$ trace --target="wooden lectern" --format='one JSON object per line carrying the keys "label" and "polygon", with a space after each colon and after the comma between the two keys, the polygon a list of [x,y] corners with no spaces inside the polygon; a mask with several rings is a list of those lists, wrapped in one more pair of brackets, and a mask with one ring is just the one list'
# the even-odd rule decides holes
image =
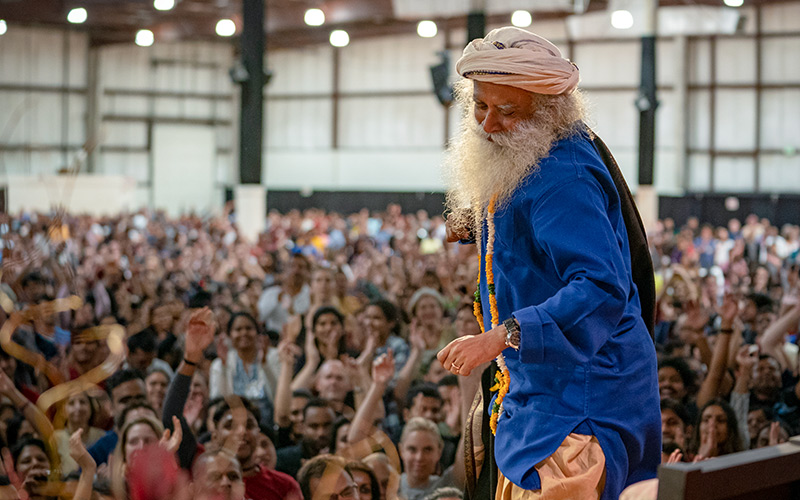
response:
{"label": "wooden lectern", "polygon": [[800,436],[795,436],[786,443],[780,445],[737,453],[693,464],[681,463],[660,466],[658,474],[659,484],[657,500],[800,500]]}

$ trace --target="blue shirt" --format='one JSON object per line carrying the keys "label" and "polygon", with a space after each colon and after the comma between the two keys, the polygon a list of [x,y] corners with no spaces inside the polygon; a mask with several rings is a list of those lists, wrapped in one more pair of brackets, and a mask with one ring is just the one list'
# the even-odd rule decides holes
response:
{"label": "blue shirt", "polygon": [[87,450],[98,466],[108,462],[108,458],[115,450],[118,440],[118,435],[115,430],[110,430]]}
{"label": "blue shirt", "polygon": [[[497,466],[506,478],[524,489],[535,490],[542,486],[535,465],[552,454],[570,432],[596,436],[605,454],[607,473],[603,499],[616,499],[627,484],[655,477],[661,458],[661,426],[655,348],[641,316],[639,297],[632,279],[627,236],[616,189],[607,169],[584,132],[556,142],[549,155],[495,215],[494,275],[500,321],[515,316],[521,327],[520,351],[507,348],[504,353],[511,377],[509,392],[504,401],[504,413],[499,419],[495,445]],[[481,291],[485,329],[492,328],[484,261],[481,265]],[[485,256],[486,232],[485,223],[481,243]]]}

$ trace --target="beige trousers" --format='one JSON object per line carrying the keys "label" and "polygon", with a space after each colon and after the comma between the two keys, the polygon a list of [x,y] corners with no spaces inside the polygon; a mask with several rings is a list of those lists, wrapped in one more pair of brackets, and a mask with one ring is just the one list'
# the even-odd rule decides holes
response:
{"label": "beige trousers", "polygon": [[498,471],[498,480],[495,500],[596,500],[601,496],[605,485],[605,456],[595,436],[569,434],[553,454],[535,466],[541,480],[541,490],[524,490],[507,479]]}

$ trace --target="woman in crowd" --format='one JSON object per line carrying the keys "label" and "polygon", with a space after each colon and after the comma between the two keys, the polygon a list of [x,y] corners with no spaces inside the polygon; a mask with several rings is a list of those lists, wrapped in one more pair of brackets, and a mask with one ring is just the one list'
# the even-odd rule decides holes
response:
{"label": "woman in crowd", "polygon": [[68,398],[64,407],[66,415],[66,423],[65,428],[56,430],[54,436],[61,461],[61,472],[65,475],[78,469],[78,464],[70,457],[70,438],[78,429],[82,430],[83,445],[88,448],[105,434],[103,430],[90,425],[94,418],[95,410],[95,404],[86,392],[82,392],[73,395]]}
{"label": "woman in crowd", "polygon": [[161,415],[167,388],[171,379],[171,375],[161,369],[151,366],[147,371],[145,380],[146,394],[146,400],[157,412],[159,416]]}
{"label": "woman in crowd", "polygon": [[[272,402],[277,383],[277,376],[273,371],[273,366],[278,366],[276,350],[259,344],[259,326],[254,317],[247,313],[237,312],[232,315],[227,326],[227,339],[220,337],[218,344],[218,358],[212,362],[209,382],[211,399],[222,396],[236,395],[246,397],[258,405],[262,415],[262,423],[271,425],[273,409]],[[229,340],[233,349],[226,352],[225,340]]]}
{"label": "woman in crowd", "polygon": [[408,343],[400,337],[400,317],[396,306],[387,300],[379,299],[373,301],[366,307],[362,316],[362,321],[368,337],[373,337],[376,346],[374,356],[376,358],[385,353],[390,349],[393,351],[396,375],[400,371],[407,361],[410,351]]}
{"label": "woman in crowd", "polygon": [[358,461],[349,461],[345,467],[353,479],[358,489],[358,495],[357,500],[380,500],[381,496],[380,489],[377,479],[371,468],[362,462]]}
{"label": "woman in crowd", "polygon": [[690,445],[690,459],[697,461],[743,451],[735,414],[731,406],[724,401],[717,399],[706,404],[701,410],[699,420],[695,424]]}

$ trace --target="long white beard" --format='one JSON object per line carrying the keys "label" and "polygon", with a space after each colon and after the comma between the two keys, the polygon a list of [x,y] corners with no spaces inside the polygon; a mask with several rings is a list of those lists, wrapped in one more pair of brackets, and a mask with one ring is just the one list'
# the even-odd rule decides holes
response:
{"label": "long white beard", "polygon": [[460,131],[449,147],[444,166],[446,178],[450,189],[447,195],[449,209],[486,207],[493,196],[497,196],[497,206],[501,207],[523,183],[523,181],[538,169],[540,161],[548,155],[554,143],[564,131],[541,123],[535,117],[516,126],[513,131],[488,135],[470,113],[463,117]]}

